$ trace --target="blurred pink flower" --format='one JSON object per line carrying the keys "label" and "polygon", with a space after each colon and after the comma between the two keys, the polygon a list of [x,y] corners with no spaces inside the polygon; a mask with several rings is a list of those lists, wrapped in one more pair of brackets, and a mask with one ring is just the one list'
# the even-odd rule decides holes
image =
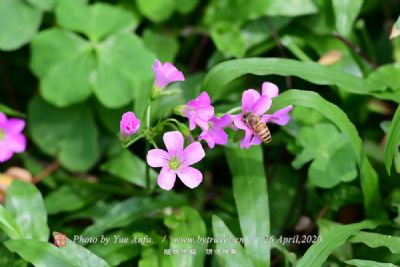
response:
{"label": "blurred pink flower", "polygon": [[160,89],[164,88],[169,84],[175,81],[184,81],[185,79],[183,73],[176,68],[172,63],[168,62],[167,62],[163,64],[158,60],[157,59],[153,65],[153,70],[156,76],[155,81],[156,86]]}
{"label": "blurred pink flower", "polygon": [[269,98],[273,98],[279,95],[279,90],[278,86],[272,83],[268,82],[264,82],[262,85],[262,95],[268,96]]}
{"label": "blurred pink flower", "polygon": [[242,99],[242,112],[234,117],[234,123],[236,127],[240,129],[245,130],[245,135],[240,144],[241,148],[248,148],[252,145],[259,145],[262,141],[257,134],[255,134],[251,128],[243,122],[243,115],[248,112],[250,112],[261,117],[261,120],[266,123],[271,122],[281,125],[285,125],[289,122],[290,118],[289,113],[292,109],[292,104],[282,109],[278,110],[272,114],[263,114],[268,111],[271,106],[272,102],[272,98],[277,96],[279,93],[278,87],[274,84],[268,82],[264,82],[262,88],[262,96],[257,91],[253,89],[249,89],[243,92]]}
{"label": "blurred pink flower", "polygon": [[[267,122],[265,123],[272,122],[279,125],[285,125],[290,121],[290,117],[289,113],[292,109],[293,107],[294,106],[290,105],[279,110],[275,111],[272,115],[268,114],[262,116],[262,121]],[[272,83],[268,82],[264,82],[262,85],[262,94],[263,96],[267,96],[271,98],[275,97],[279,95],[279,90],[278,86]]]}
{"label": "blurred pink flower", "polygon": [[131,112],[128,112],[124,113],[120,122],[120,136],[124,138],[128,137],[136,133],[140,126],[140,120],[136,118],[135,113]]}
{"label": "blurred pink flower", "polygon": [[182,133],[178,131],[164,133],[163,139],[167,149],[167,151],[160,149],[153,149],[148,152],[147,157],[147,163],[152,167],[156,168],[161,167],[161,170],[157,182],[160,187],[165,190],[171,190],[174,185],[177,175],[184,184],[190,188],[195,188],[200,184],[203,178],[202,173],[198,170],[189,166],[200,161],[205,155],[205,153],[199,141],[192,143],[184,149],[184,139]]}
{"label": "blurred pink flower", "polygon": [[232,121],[230,114],[226,114],[220,118],[216,117],[211,118],[208,122],[209,127],[207,131],[203,131],[200,135],[198,139],[201,140],[205,140],[210,148],[214,148],[215,144],[223,145],[227,144],[228,140],[228,136],[224,131],[224,127],[228,126]]}
{"label": "blurred pink flower", "polygon": [[193,131],[197,124],[203,131],[208,131],[208,121],[213,117],[214,113],[214,108],[211,104],[211,100],[207,92],[202,92],[196,99],[189,101],[184,110],[184,114],[189,120],[189,129]]}
{"label": "blurred pink flower", "polygon": [[4,113],[0,112],[0,162],[4,162],[8,160],[12,157],[14,153],[21,153],[25,151],[26,147],[26,142],[27,144],[26,137],[22,133],[25,126],[25,121],[21,119],[12,118],[8,119]]}

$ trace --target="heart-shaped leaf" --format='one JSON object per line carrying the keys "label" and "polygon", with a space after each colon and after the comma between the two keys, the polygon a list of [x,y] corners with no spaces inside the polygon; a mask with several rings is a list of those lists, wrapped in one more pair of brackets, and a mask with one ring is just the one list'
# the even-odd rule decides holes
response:
{"label": "heart-shaped leaf", "polygon": [[[83,171],[89,169],[96,161],[99,156],[98,141],[98,132],[92,112],[88,105],[81,104],[72,106],[67,108],[57,108],[45,102],[39,98],[34,98],[30,104],[28,110],[28,121],[31,126],[31,136],[35,143],[46,153],[53,156],[56,156],[65,167],[71,170],[78,171]],[[41,119],[46,116],[46,120]]]}

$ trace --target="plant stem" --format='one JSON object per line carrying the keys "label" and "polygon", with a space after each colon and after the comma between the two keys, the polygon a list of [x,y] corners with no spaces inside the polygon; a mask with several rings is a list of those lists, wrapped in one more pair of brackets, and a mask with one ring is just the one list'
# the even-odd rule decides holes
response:
{"label": "plant stem", "polygon": [[127,144],[123,144],[123,147],[126,148],[128,147],[137,141],[145,136],[145,134],[143,133],[139,135],[133,139],[128,143]]}
{"label": "plant stem", "polygon": [[[151,189],[150,188],[150,171],[149,166],[150,165],[146,164],[146,188],[149,193]],[[150,148],[150,143],[148,142],[146,142],[146,148],[145,153],[146,153],[145,157],[146,157],[148,152]]]}
{"label": "plant stem", "polygon": [[[150,99],[149,101],[146,113],[146,130],[150,130],[151,124],[151,106],[152,102]],[[150,171],[149,166],[150,165],[146,164],[146,188],[149,193],[150,193],[151,190],[150,185]],[[154,147],[158,148],[157,147],[152,139],[153,137],[151,136],[147,138],[145,153],[145,159],[147,156],[148,152],[150,149],[150,142]]]}
{"label": "plant stem", "polygon": [[235,107],[226,112],[227,114],[231,114],[241,110],[241,107]]}
{"label": "plant stem", "polygon": [[337,32],[333,32],[332,35],[341,41],[355,53],[357,54],[369,64],[373,69],[376,69],[380,66],[377,64],[373,61],[370,58],[362,49],[362,48],[358,46],[353,43],[348,39]]}
{"label": "plant stem", "polygon": [[151,116],[151,103],[152,103],[150,100],[149,102],[146,113],[146,128],[148,129],[150,128]]}

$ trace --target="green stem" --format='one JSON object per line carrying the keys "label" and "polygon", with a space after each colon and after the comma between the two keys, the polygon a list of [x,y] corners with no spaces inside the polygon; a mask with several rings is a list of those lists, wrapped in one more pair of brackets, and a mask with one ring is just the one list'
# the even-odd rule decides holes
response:
{"label": "green stem", "polygon": [[133,139],[127,143],[122,145],[124,146],[122,147],[126,148],[128,147],[137,141],[145,136],[145,134],[143,133],[137,136]]}
{"label": "green stem", "polygon": [[[150,165],[146,164],[146,189],[147,189],[149,193],[150,191],[150,171],[149,166]],[[150,143],[148,142],[146,142],[146,148],[145,153],[146,153],[145,157],[146,157],[148,152],[150,148]]]}
{"label": "green stem", "polygon": [[149,102],[146,113],[146,128],[148,129],[150,128],[151,118],[151,101],[149,101]]}
{"label": "green stem", "polygon": [[228,114],[232,114],[236,112],[241,111],[241,107],[235,107],[226,112]]}
{"label": "green stem", "polygon": [[[151,107],[152,101],[150,100],[148,104],[148,105],[146,113],[146,130],[149,131],[151,126]],[[150,194],[151,191],[150,184],[150,169],[148,164],[146,164],[146,188]],[[150,142],[156,149],[157,147],[157,146],[152,138],[153,137],[147,138],[145,153],[146,153],[145,157],[147,157],[148,152],[150,149]]]}

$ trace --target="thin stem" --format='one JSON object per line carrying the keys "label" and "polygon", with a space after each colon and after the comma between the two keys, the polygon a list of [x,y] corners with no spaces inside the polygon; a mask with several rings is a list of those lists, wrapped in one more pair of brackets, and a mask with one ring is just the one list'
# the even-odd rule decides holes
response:
{"label": "thin stem", "polygon": [[[146,188],[150,193],[150,171],[149,166],[150,165],[146,164]],[[150,148],[150,143],[148,142],[146,142],[146,148],[145,153],[146,153],[145,157],[147,157],[148,152]]]}
{"label": "thin stem", "polygon": [[152,103],[150,100],[149,102],[146,113],[146,128],[148,129],[150,128],[151,118],[151,103]]}
{"label": "thin stem", "polygon": [[158,149],[158,147],[156,143],[153,141],[155,140],[151,140],[150,143],[152,144],[154,148]]}
{"label": "thin stem", "polygon": [[[146,113],[146,131],[150,131],[151,123],[151,108],[152,100],[149,100],[149,101]],[[154,141],[152,136],[150,135],[151,136],[147,136],[147,139],[145,153],[145,159],[150,149],[150,144],[151,144],[156,148],[158,148]],[[150,169],[148,164],[146,164],[146,188],[149,193],[151,193],[150,182]]]}
{"label": "thin stem", "polygon": [[333,32],[332,35],[341,41],[347,46],[351,49],[363,59],[374,69],[378,68],[380,66],[374,62],[362,49],[362,48],[358,46],[353,43],[348,39],[337,32]]}
{"label": "thin stem", "polygon": [[[271,33],[274,40],[282,58],[288,58],[284,48],[282,44],[281,39],[279,34],[276,30],[273,25],[267,17],[265,20],[267,28]],[[291,88],[292,86],[292,81],[291,76],[286,76],[285,79],[287,88]]]}
{"label": "thin stem", "polygon": [[38,183],[45,178],[50,175],[57,170],[57,169],[61,167],[61,165],[59,161],[57,160],[56,159],[53,163],[48,166],[41,172],[33,178],[33,182],[34,184]]}
{"label": "thin stem", "polygon": [[241,107],[235,107],[231,109],[226,112],[228,114],[232,114],[241,110]]}
{"label": "thin stem", "polygon": [[177,125],[179,125],[180,122],[173,118],[168,118],[164,121],[167,122],[172,122],[176,124]]}
{"label": "thin stem", "polygon": [[126,144],[123,144],[123,147],[126,148],[128,147],[137,141],[145,136],[145,133],[143,133],[139,135],[130,141]]}

